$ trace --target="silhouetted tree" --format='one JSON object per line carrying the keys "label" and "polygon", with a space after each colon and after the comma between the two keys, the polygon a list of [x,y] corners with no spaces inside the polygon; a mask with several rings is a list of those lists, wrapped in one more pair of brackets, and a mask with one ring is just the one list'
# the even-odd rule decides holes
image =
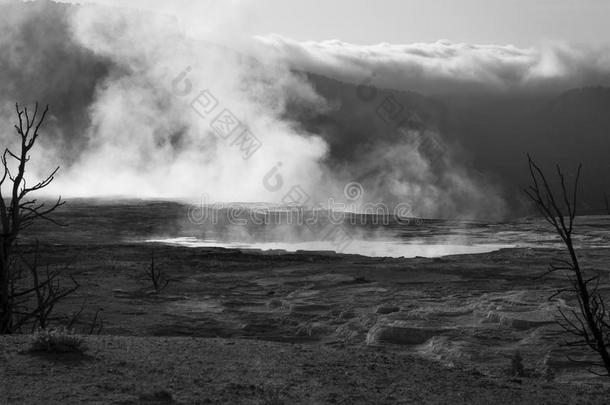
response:
{"label": "silhouetted tree", "polygon": [[0,334],[12,333],[28,322],[33,322],[44,328],[48,322],[49,316],[56,303],[78,288],[78,283],[67,289],[61,289],[59,282],[60,270],[51,271],[47,265],[44,272],[38,261],[38,244],[32,261],[25,260],[23,256],[16,254],[16,247],[19,236],[23,230],[29,227],[38,220],[46,220],[56,223],[49,215],[63,204],[60,197],[56,202],[49,204],[31,198],[31,194],[46,187],[52,182],[59,167],[43,180],[31,185],[26,184],[26,170],[30,157],[30,153],[40,135],[39,131],[46,118],[48,105],[41,113],[37,102],[33,114],[16,104],[18,122],[15,126],[18,143],[18,150],[14,151],[7,147],[0,156],[3,170],[0,174],[0,328]]}
{"label": "silhouetted tree", "polygon": [[[529,169],[533,184],[525,191],[529,197],[536,205],[545,220],[553,226],[565,245],[570,259],[555,259],[550,263],[549,273],[560,271],[567,271],[570,286],[560,290],[556,294],[567,293],[575,297],[578,302],[578,310],[566,311],[559,309],[561,317],[557,322],[561,327],[576,338],[566,343],[570,347],[588,347],[599,355],[599,362],[585,362],[589,367],[589,371],[599,375],[610,376],[610,315],[605,306],[605,301],[599,290],[600,274],[586,274],[580,265],[573,243],[572,236],[574,220],[576,216],[576,204],[578,184],[582,165],[579,166],[573,189],[570,193],[566,185],[565,178],[559,166],[557,166],[557,173],[561,187],[561,191],[558,196],[552,190],[543,172],[528,155]],[[605,374],[595,371],[591,366],[596,366],[606,370]]]}
{"label": "silhouetted tree", "polygon": [[150,281],[156,293],[160,293],[162,291],[166,288],[170,281],[165,275],[160,267],[155,265],[155,259],[154,250],[151,253],[151,262],[147,270],[146,275]]}

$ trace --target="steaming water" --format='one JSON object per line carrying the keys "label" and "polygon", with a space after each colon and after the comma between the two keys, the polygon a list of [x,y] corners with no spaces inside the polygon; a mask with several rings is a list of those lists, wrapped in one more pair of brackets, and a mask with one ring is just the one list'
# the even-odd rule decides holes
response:
{"label": "steaming water", "polygon": [[[151,238],[146,241],[191,247],[219,247],[243,249],[256,249],[266,251],[281,250],[290,252],[303,251],[331,251],[377,257],[438,257],[447,255],[484,253],[506,248],[542,247],[558,249],[562,247],[561,241],[548,224],[541,219],[523,219],[515,222],[493,223],[435,220],[413,221],[409,223],[372,224],[371,218],[355,225],[348,217],[339,227],[344,233],[332,237],[321,231],[312,232],[304,225],[225,225],[201,225],[198,230],[175,235]],[[577,218],[574,238],[576,245],[594,248],[610,247],[610,216],[584,216]]]}
{"label": "steaming water", "polygon": [[436,257],[448,255],[483,253],[505,248],[515,247],[514,245],[500,244],[481,244],[465,245],[455,244],[411,243],[394,240],[353,240],[343,248],[329,241],[315,241],[288,243],[284,242],[249,243],[231,242],[225,242],[214,240],[203,240],[191,237],[183,237],[179,238],[153,239],[148,241],[192,247],[219,247],[245,249],[256,249],[265,251],[280,250],[289,252],[304,251],[338,251],[345,254],[356,254],[375,257]]}
{"label": "steaming water", "polygon": [[[549,224],[539,218],[528,218],[510,222],[498,223],[440,220],[384,221],[378,217],[348,216],[334,225],[322,216],[314,228],[297,221],[286,221],[286,216],[265,222],[245,220],[252,213],[244,212],[241,218],[231,217],[231,221],[226,220],[226,212],[218,212],[216,220],[201,223],[188,216],[190,206],[179,203],[135,201],[70,200],[64,209],[58,211],[56,220],[69,226],[59,229],[51,223],[43,222],[31,228],[29,237],[60,244],[87,243],[87,244],[156,242],[189,247],[219,247],[245,249],[300,251],[333,251],[377,257],[435,257],[458,254],[471,254],[489,252],[504,248],[562,248],[561,241]],[[583,216],[576,219],[573,237],[577,247],[598,248],[610,248],[610,216]],[[329,234],[328,229],[343,231],[336,234]]]}

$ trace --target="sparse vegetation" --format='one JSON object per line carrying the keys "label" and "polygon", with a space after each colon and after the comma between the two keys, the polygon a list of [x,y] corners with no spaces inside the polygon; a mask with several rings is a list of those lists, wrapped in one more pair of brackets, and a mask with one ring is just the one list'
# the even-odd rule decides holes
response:
{"label": "sparse vegetation", "polygon": [[525,370],[523,364],[523,360],[521,355],[519,351],[517,350],[514,354],[511,360],[511,368],[510,372],[511,376],[524,377],[525,375]]}
{"label": "sparse vegetation", "polygon": [[33,338],[30,349],[30,352],[41,352],[58,354],[61,353],[72,353],[83,354],[86,350],[86,346],[83,338],[72,330],[64,327],[59,327],[57,328],[53,328],[39,329],[33,334]]}
{"label": "sparse vegetation", "polygon": [[155,262],[154,250],[151,254],[151,261],[146,274],[152,285],[154,289],[155,293],[159,293],[166,288],[170,281],[166,276],[162,270]]}
{"label": "sparse vegetation", "polygon": [[[100,307],[94,314],[89,322],[85,324],[83,332],[90,335],[99,335],[104,327],[104,323],[101,314],[102,309]],[[87,301],[83,301],[83,303],[78,311],[73,314],[66,328],[72,329],[74,325],[78,323],[82,317],[83,312]]]}
{"label": "sparse vegetation", "polygon": [[33,259],[29,261],[23,253],[19,255],[20,261],[11,269],[13,298],[12,304],[15,317],[13,321],[13,328],[17,330],[26,324],[31,323],[33,329],[37,327],[43,329],[48,328],[53,318],[52,314],[56,304],[69,295],[75,292],[80,286],[72,277],[68,277],[70,284],[63,288],[59,280],[68,266],[52,268],[48,265],[40,266],[39,244],[37,242],[32,253]]}
{"label": "sparse vegetation", "polygon": [[[535,204],[546,221],[551,224],[565,245],[569,259],[556,259],[550,264],[549,273],[558,272],[566,272],[568,276],[569,286],[558,291],[555,295],[567,294],[578,301],[578,308],[567,311],[560,309],[560,318],[557,323],[575,338],[565,344],[576,348],[587,347],[598,354],[599,361],[593,362],[570,359],[575,362],[585,364],[590,372],[600,375],[610,376],[610,314],[605,305],[605,300],[600,291],[600,272],[585,271],[581,266],[573,242],[572,236],[577,203],[578,185],[581,169],[581,164],[577,172],[572,191],[568,190],[564,175],[558,165],[556,170],[561,188],[559,195],[554,192],[543,172],[528,155],[529,169],[533,184],[525,191],[530,198]],[[595,369],[607,370],[601,373]]]}
{"label": "sparse vegetation", "polygon": [[172,393],[166,390],[162,389],[162,390],[155,391],[151,393],[143,393],[139,395],[139,404],[170,404],[175,402]]}
{"label": "sparse vegetation", "polygon": [[261,405],[285,405],[286,401],[282,397],[282,393],[280,387],[268,387],[270,388],[264,389],[261,401]]}

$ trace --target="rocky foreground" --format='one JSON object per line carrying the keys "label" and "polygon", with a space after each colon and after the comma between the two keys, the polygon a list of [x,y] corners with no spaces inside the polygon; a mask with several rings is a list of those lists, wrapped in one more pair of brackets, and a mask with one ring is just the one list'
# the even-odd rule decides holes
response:
{"label": "rocky foreground", "polygon": [[[72,263],[67,271],[82,285],[78,292],[56,309],[64,321],[86,304],[75,329],[85,331],[98,308],[105,324],[100,336],[87,336],[89,350],[85,356],[42,356],[25,353],[30,336],[1,337],[2,386],[10,403],[172,403],[391,403],[606,403],[609,392],[605,381],[566,360],[565,335],[554,322],[558,307],[575,305],[569,300],[548,299],[566,280],[561,276],[538,278],[557,251],[541,249],[511,249],[480,255],[465,255],[431,259],[389,259],[310,252],[286,253],[203,248],[190,248],[141,243],[73,244],[42,245],[41,255],[51,266]],[[609,256],[606,249],[581,250],[583,265],[603,272]],[[168,287],[157,294],[145,274],[154,251],[155,265],[170,281]],[[520,352],[522,372],[515,372],[515,352]]]}
{"label": "rocky foreground", "polygon": [[7,404],[200,404],[215,403],[238,404],[543,404],[607,404],[608,391],[600,387],[548,383],[538,379],[518,378],[489,378],[472,369],[458,367],[449,369],[435,363],[384,348],[344,347],[229,339],[95,336],[87,338],[88,352],[84,355],[43,355],[27,354],[28,338],[24,336],[0,337],[0,347],[2,355],[1,393]]}

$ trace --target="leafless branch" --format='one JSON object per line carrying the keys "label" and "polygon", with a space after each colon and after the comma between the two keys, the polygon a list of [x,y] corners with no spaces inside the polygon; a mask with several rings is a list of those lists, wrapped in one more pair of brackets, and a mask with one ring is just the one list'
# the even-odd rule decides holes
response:
{"label": "leafless branch", "polygon": [[[558,199],[543,173],[528,154],[528,161],[532,184],[524,191],[535,204],[538,210],[547,222],[551,224],[562,240],[569,255],[569,260],[561,259],[553,259],[546,274],[558,271],[568,271],[569,286],[558,290],[553,296],[566,293],[575,297],[578,303],[578,310],[570,310],[568,314],[560,308],[557,323],[564,330],[578,339],[566,342],[567,347],[587,347],[596,352],[601,360],[599,364],[588,361],[584,362],[587,366],[604,367],[608,373],[602,375],[610,375],[610,314],[607,312],[604,299],[599,291],[600,274],[586,275],[581,267],[573,243],[572,236],[576,214],[578,187],[582,165],[579,166],[571,192],[566,183],[565,177],[560,168],[556,167],[557,174],[561,188]],[[599,374],[589,367],[589,371]]]}
{"label": "leafless branch", "polygon": [[[26,107],[15,106],[18,122],[14,127],[17,135],[18,149],[5,148],[0,157],[2,168],[0,168],[0,335],[17,331],[27,323],[46,328],[56,304],[75,291],[79,286],[74,279],[68,278],[72,285],[68,287],[62,287],[60,280],[64,269],[53,269],[40,263],[39,246],[37,242],[33,258],[29,261],[24,255],[16,253],[17,241],[20,233],[41,219],[58,224],[51,214],[64,203],[60,198],[54,203],[47,205],[31,198],[31,194],[47,187],[54,179],[59,169],[58,167],[42,180],[29,185],[26,177],[27,165],[30,160],[30,152],[35,145],[48,112],[48,106],[41,110],[37,101],[32,114]],[[34,301],[34,307],[27,307]]]}
{"label": "leafless branch", "polygon": [[166,288],[170,281],[165,275],[160,267],[155,265],[155,259],[154,250],[151,253],[151,261],[146,274],[148,279],[150,280],[156,293],[160,292]]}

